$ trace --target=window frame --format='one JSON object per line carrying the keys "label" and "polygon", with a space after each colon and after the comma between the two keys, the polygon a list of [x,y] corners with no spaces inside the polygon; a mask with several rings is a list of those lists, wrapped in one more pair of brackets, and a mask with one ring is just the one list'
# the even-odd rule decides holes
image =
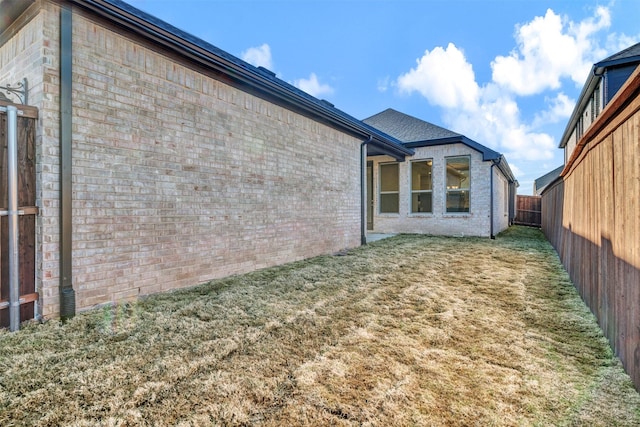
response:
{"label": "window frame", "polygon": [[[400,170],[400,162],[385,162],[378,164],[378,197],[377,210],[379,215],[398,215],[400,212]],[[382,168],[386,166],[390,166],[395,164],[397,168],[397,190],[393,191],[382,191]],[[393,212],[382,212],[382,196],[391,194],[396,194],[398,199],[397,206],[397,210]]]}
{"label": "window frame", "polygon": [[[471,211],[471,155],[465,155],[445,156],[445,166],[444,171],[445,175],[444,186],[445,192],[444,209],[445,215],[469,215]],[[448,172],[449,162],[455,159],[460,159],[463,158],[467,159],[468,165],[468,183],[466,187],[453,189],[448,187]],[[450,211],[448,203],[450,194],[455,193],[463,193],[467,193],[468,206],[466,211]]]}
{"label": "window frame", "polygon": [[[433,165],[434,161],[433,158],[426,158],[424,159],[419,159],[411,160],[410,165],[410,184],[409,191],[410,189],[409,206],[409,214],[418,216],[421,215],[432,215],[434,211],[433,208]],[[413,182],[414,178],[413,169],[415,163],[430,163],[431,173],[431,182],[430,189],[426,190],[414,190]],[[431,194],[431,209],[428,211],[414,211],[413,200],[414,194]]]}

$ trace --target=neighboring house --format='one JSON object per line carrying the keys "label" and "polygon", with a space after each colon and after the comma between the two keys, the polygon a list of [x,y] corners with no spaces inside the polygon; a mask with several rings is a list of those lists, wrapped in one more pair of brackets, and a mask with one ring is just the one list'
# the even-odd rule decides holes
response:
{"label": "neighboring house", "polygon": [[405,147],[416,151],[404,163],[385,155],[371,155],[367,157],[368,229],[381,233],[417,233],[443,235],[492,237],[509,226],[515,216],[515,198],[518,185],[504,156],[462,135],[391,109],[388,109],[362,121],[402,141]]}
{"label": "neighboring house", "polygon": [[626,81],[640,63],[640,42],[611,56],[593,65],[576,105],[563,134],[559,145],[564,151],[564,161],[566,165],[579,140]]}
{"label": "neighboring house", "polygon": [[559,167],[534,180],[533,189],[533,195],[540,196],[546,187],[552,182],[559,177],[561,173],[565,166],[563,165]]}
{"label": "neighboring house", "polygon": [[[363,241],[362,186],[366,155],[384,156],[388,161],[401,161],[415,151],[393,138],[282,81],[266,69],[250,65],[221,50],[119,0],[0,0],[0,86],[27,80],[28,104],[37,108],[35,186],[37,207],[34,271],[38,312],[44,317],[70,316],[82,309],[192,285],[225,276],[358,246]],[[466,216],[486,215],[486,201],[472,193],[483,178],[477,177],[472,163],[471,210]],[[474,163],[480,155],[459,152]]]}

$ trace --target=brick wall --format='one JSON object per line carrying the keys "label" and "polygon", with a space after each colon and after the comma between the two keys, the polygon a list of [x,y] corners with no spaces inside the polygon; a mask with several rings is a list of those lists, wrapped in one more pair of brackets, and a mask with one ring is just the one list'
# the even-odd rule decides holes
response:
{"label": "brick wall", "polygon": [[74,285],[79,308],[192,285],[209,280],[359,245],[359,141],[342,133],[208,77],[82,17],[74,16],[74,120],[73,163]]}
{"label": "brick wall", "polygon": [[[439,146],[416,148],[414,156],[399,164],[400,182],[400,214],[379,214],[379,164],[395,161],[391,158],[383,156],[372,157],[367,160],[373,160],[374,184],[374,232],[387,233],[413,233],[462,236],[489,236],[490,232],[490,162],[483,162],[481,154],[463,144],[452,144]],[[445,204],[446,157],[471,155],[470,174],[470,213],[445,213]],[[433,179],[432,186],[433,213],[410,213],[411,191],[410,181],[411,177],[410,160],[433,159],[432,174]]]}
{"label": "brick wall", "polygon": [[509,188],[507,180],[498,167],[493,167],[493,174],[494,178],[493,187],[494,194],[493,203],[494,212],[493,219],[493,231],[495,235],[509,227],[509,214],[508,210],[509,206],[508,193],[509,195]]}
{"label": "brick wall", "polygon": [[59,236],[59,172],[58,137],[59,73],[57,47],[59,43],[58,30],[59,10],[57,6],[44,2],[33,7],[26,12],[24,25],[19,28],[11,28],[4,34],[7,38],[0,48],[0,82],[13,84],[26,77],[28,81],[28,104],[39,108],[39,117],[36,132],[36,203],[40,208],[40,214],[36,220],[36,284],[40,297],[41,314],[47,317],[57,313],[59,301],[59,258],[58,254]]}
{"label": "brick wall", "polygon": [[[134,299],[140,295],[190,286],[212,279],[358,246],[360,239],[360,184],[359,140],[197,72],[187,63],[161,55],[142,42],[135,42],[83,16],[74,13],[73,40],[73,282],[78,310],[109,302]],[[40,54],[41,89],[36,104],[40,109],[39,202],[43,212],[39,219],[38,276],[45,318],[58,315],[59,255],[58,81],[59,7],[44,1],[36,21],[20,32],[39,31],[36,49]],[[3,64],[1,69],[27,67],[19,64]]]}

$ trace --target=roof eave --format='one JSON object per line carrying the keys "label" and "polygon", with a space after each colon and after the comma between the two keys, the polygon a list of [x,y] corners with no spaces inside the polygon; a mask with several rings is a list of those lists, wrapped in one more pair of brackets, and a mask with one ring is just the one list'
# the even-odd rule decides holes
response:
{"label": "roof eave", "polygon": [[[483,161],[497,160],[502,156],[500,154],[462,135],[458,136],[454,136],[413,142],[405,143],[405,147],[414,148],[429,146],[459,143],[463,144],[480,153],[483,155]],[[484,147],[484,149],[480,148]]]}
{"label": "roof eave", "polygon": [[582,112],[588,101],[587,95],[590,95],[594,91],[601,79],[602,74],[605,69],[597,64],[592,67],[592,68],[580,94],[577,102],[571,115],[568,123],[563,133],[558,147],[563,148],[565,147],[572,132],[582,114]]}
{"label": "roof eave", "polygon": [[244,66],[184,39],[174,32],[169,31],[154,24],[144,17],[119,7],[115,2],[103,0],[69,0],[75,5],[88,10],[127,28],[144,37],[171,49],[176,50],[188,58],[217,71],[272,97],[279,99],[303,111],[312,116],[323,119],[355,136],[365,139],[373,134],[374,140],[398,156],[412,154],[412,150],[407,150],[399,141],[395,141],[378,132],[374,132],[355,118],[351,120],[336,113],[336,109],[320,101],[314,102],[284,88],[283,83],[271,76],[248,64]]}

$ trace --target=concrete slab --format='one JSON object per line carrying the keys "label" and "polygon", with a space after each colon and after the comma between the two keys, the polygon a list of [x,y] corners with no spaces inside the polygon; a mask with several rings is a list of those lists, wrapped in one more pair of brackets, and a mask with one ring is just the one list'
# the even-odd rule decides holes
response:
{"label": "concrete slab", "polygon": [[367,243],[369,243],[387,238],[394,236],[398,234],[394,234],[388,233],[389,234],[379,233],[368,233],[366,239]]}

